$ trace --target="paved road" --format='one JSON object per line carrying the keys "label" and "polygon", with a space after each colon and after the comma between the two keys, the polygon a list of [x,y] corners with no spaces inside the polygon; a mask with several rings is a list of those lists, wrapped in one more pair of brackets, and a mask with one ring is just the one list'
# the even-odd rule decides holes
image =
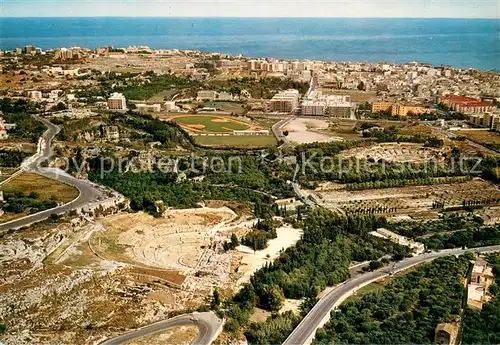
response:
{"label": "paved road", "polygon": [[285,341],[283,345],[299,345],[310,344],[315,334],[316,330],[324,324],[325,320],[328,320],[331,310],[338,306],[344,299],[361,286],[373,281],[378,280],[387,276],[392,272],[395,273],[402,271],[416,265],[433,260],[440,257],[462,254],[466,252],[479,252],[483,253],[487,252],[500,251],[500,245],[487,247],[466,249],[468,250],[456,249],[429,253],[409,258],[399,262],[392,268],[384,268],[355,277],[338,286],[333,290],[318,301],[318,302],[311,310]]}
{"label": "paved road", "polygon": [[216,338],[222,327],[222,321],[212,312],[203,313],[185,314],[163,321],[158,322],[129,333],[104,341],[99,345],[114,345],[123,344],[139,338],[146,337],[166,331],[169,328],[176,326],[190,326],[194,325],[198,327],[199,332],[196,338],[192,344],[199,345],[208,345]]}
{"label": "paved road", "polygon": [[46,125],[47,129],[40,140],[37,154],[27,159],[23,164],[21,170],[32,172],[70,185],[78,189],[80,193],[76,199],[68,203],[55,208],[34,214],[23,218],[0,224],[0,233],[4,232],[11,229],[17,229],[47,219],[52,214],[62,214],[70,210],[81,208],[91,203],[105,199],[105,197],[97,185],[87,181],[77,179],[66,173],[60,169],[42,167],[40,163],[52,156],[52,151],[51,142],[55,135],[60,131],[59,127],[53,124],[48,120],[38,116],[33,116],[38,120]]}
{"label": "paved road", "polygon": [[286,136],[284,134],[282,131],[282,127],[283,127],[296,117],[292,117],[285,119],[281,120],[272,126],[272,131],[278,141],[278,142],[282,142],[282,145],[278,148],[285,149],[289,148],[293,146]]}

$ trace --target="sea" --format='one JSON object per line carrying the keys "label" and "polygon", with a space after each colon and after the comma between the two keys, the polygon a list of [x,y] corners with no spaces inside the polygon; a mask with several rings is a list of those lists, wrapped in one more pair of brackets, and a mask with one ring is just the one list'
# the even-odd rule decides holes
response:
{"label": "sea", "polygon": [[348,18],[160,18],[96,17],[92,18],[0,18],[0,49],[9,50],[27,45],[32,45],[45,49],[76,46],[91,48],[106,46],[124,47],[145,45],[155,49],[182,49],[281,59],[314,59],[328,61],[346,61],[404,63],[414,61],[436,65],[449,65],[459,68],[471,68],[500,71],[500,19],[436,19],[372,18],[368,19]]}

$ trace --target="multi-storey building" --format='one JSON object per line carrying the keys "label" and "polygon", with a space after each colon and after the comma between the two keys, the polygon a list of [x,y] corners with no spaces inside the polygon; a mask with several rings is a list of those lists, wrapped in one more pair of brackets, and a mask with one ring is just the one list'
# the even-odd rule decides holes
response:
{"label": "multi-storey building", "polygon": [[395,116],[407,116],[410,114],[414,114],[414,115],[430,113],[435,112],[435,109],[425,108],[421,106],[415,105],[410,105],[394,104],[391,108],[391,114]]}
{"label": "multi-storey building", "polygon": [[496,131],[497,126],[500,121],[500,116],[497,114],[489,113],[485,113],[483,119],[483,125],[491,129],[495,129]]}
{"label": "multi-storey building", "polygon": [[303,116],[321,116],[325,115],[326,101],[312,100],[304,100],[301,105],[301,112]]}
{"label": "multi-storey building", "polygon": [[389,112],[395,116],[408,116],[408,114],[419,114],[430,113],[435,112],[435,109],[426,108],[418,105],[406,104],[402,104],[387,102],[373,102],[372,105],[372,112]]}
{"label": "multi-storey building", "polygon": [[379,111],[385,112],[390,111],[392,106],[392,103],[388,102],[376,102],[372,103],[372,112],[381,112]]}
{"label": "multi-storey building", "polygon": [[452,109],[452,110],[464,113],[480,113],[493,111],[495,108],[494,104],[486,103],[479,99],[469,97],[453,95],[448,95],[446,96],[442,96],[438,98],[438,103],[442,103],[446,105]]}
{"label": "multi-storey building", "polygon": [[294,112],[298,106],[299,95],[299,91],[294,89],[290,89],[285,91],[280,92],[273,96],[270,102],[269,107],[271,112],[288,113]]}
{"label": "multi-storey building", "polygon": [[124,95],[120,93],[114,93],[108,98],[107,103],[108,110],[117,111],[126,111],[127,109],[126,103],[126,99]]}
{"label": "multi-storey building", "polygon": [[329,116],[339,118],[351,118],[351,105],[350,96],[336,95],[322,96],[317,93],[311,93],[311,99],[305,100],[302,102],[301,107],[302,115],[307,116]]}

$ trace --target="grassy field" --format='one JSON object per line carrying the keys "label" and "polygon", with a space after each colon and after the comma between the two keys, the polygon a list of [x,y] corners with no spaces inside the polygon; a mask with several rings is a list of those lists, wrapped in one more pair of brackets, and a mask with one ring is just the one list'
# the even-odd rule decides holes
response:
{"label": "grassy field", "polygon": [[26,194],[33,192],[36,192],[39,196],[39,200],[43,201],[46,200],[52,200],[65,203],[74,199],[79,196],[79,191],[75,188],[60,182],[32,173],[22,173],[22,174],[10,181],[2,187],[2,191],[9,192],[20,191]]}
{"label": "grassy field", "polygon": [[462,135],[476,142],[486,145],[492,146],[496,148],[500,148],[500,134],[496,132],[493,132],[485,130],[468,130],[470,131],[465,130],[461,130],[456,132],[458,135]]}
{"label": "grassy field", "polygon": [[377,282],[374,282],[365,286],[361,288],[346,300],[346,302],[349,301],[357,299],[361,297],[366,294],[379,291],[383,289],[387,282],[381,281]]}
{"label": "grassy field", "polygon": [[226,117],[207,115],[193,115],[189,116],[184,116],[176,117],[171,120],[190,130],[197,132],[226,133],[230,133],[235,130],[245,130],[252,129],[253,125],[246,123],[242,121],[236,120]]}
{"label": "grassy field", "polygon": [[257,117],[252,117],[251,119],[253,123],[254,123],[264,128],[264,129],[268,129],[271,130],[272,126],[278,122],[280,120],[278,119],[273,118]]}
{"label": "grassy field", "polygon": [[154,95],[150,98],[147,100],[150,102],[162,102],[166,100],[170,100],[178,91],[177,89],[173,89],[169,90],[166,90],[158,93]]}
{"label": "grassy field", "polygon": [[219,147],[250,148],[260,148],[273,147],[277,145],[276,140],[274,136],[269,135],[267,136],[196,136],[195,139],[196,142],[201,145],[211,147]]}
{"label": "grassy field", "polygon": [[6,180],[8,178],[19,169],[17,168],[12,168],[0,167],[0,181]]}

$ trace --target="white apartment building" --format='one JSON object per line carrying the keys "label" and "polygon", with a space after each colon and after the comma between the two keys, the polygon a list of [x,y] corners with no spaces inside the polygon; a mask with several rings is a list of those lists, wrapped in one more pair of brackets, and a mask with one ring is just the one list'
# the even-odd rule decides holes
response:
{"label": "white apartment building", "polygon": [[303,101],[301,107],[302,115],[307,116],[329,116],[339,118],[351,118],[351,108],[352,104],[349,96],[339,95],[334,95],[322,96],[318,93],[315,92],[310,95],[310,99]]}
{"label": "white apartment building", "polygon": [[294,112],[298,106],[299,102],[299,91],[294,89],[290,89],[285,91],[280,92],[273,96],[270,102],[269,107],[271,112],[288,113]]}
{"label": "white apartment building", "polygon": [[301,105],[301,111],[303,116],[324,116],[326,107],[327,106],[326,101],[314,100],[304,100]]}
{"label": "white apartment building", "polygon": [[174,101],[167,101],[165,102],[164,103],[164,107],[167,112],[172,112],[179,111],[179,107],[176,106]]}
{"label": "white apartment building", "polygon": [[121,93],[117,93],[115,92],[108,98],[107,102],[107,106],[108,110],[117,111],[126,111],[127,109],[125,96]]}

